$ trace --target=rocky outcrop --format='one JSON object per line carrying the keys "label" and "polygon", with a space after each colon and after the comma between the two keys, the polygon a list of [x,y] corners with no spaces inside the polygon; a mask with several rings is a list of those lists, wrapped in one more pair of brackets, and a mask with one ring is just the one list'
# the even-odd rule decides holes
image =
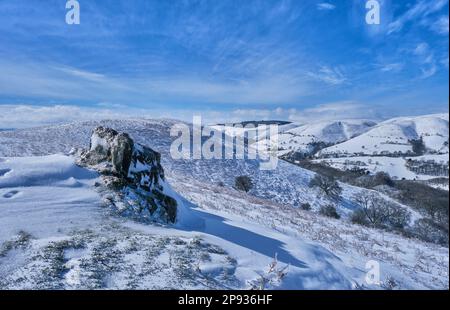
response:
{"label": "rocky outcrop", "polygon": [[108,200],[120,213],[146,219],[175,223],[177,216],[177,200],[169,195],[170,190],[169,185],[165,182],[164,171],[160,163],[161,157],[159,153],[145,146],[136,143],[125,133],[119,133],[111,128],[98,127],[93,131],[90,141],[90,147],[79,154],[78,164],[97,170],[101,175],[105,186],[114,193],[108,196]]}

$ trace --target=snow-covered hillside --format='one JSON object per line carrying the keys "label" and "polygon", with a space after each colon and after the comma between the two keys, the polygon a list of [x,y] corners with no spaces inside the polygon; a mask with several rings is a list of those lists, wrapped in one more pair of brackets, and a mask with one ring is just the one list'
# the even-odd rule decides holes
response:
{"label": "snow-covered hillside", "polygon": [[[264,288],[313,289],[385,288],[394,283],[401,289],[440,289],[448,287],[448,249],[402,238],[398,236],[367,229],[324,218],[305,212],[218,186],[214,186],[179,176],[174,180],[174,189],[194,203],[189,211],[201,224],[197,228],[140,223],[112,214],[94,185],[100,178],[95,172],[76,166],[72,157],[58,155],[41,157],[0,158],[0,197],[0,288],[8,289],[236,289],[258,287],[267,281]],[[380,262],[382,286],[369,286],[364,282],[366,262],[374,259]]]}
{"label": "snow-covered hillside", "polygon": [[[58,126],[19,130],[12,132],[0,133],[0,156],[18,156],[45,155],[59,153],[69,153],[73,147],[81,148],[89,144],[89,140],[92,130],[98,126],[110,127],[120,132],[127,132],[137,142],[148,146],[162,154],[161,162],[169,179],[179,176],[184,176],[210,184],[223,184],[228,187],[233,187],[235,183],[235,178],[242,175],[252,176],[254,187],[251,192],[255,196],[276,202],[299,206],[303,203],[314,203],[315,208],[335,202],[319,195],[316,189],[309,188],[309,183],[314,174],[309,171],[280,160],[276,169],[268,171],[260,170],[260,160],[223,160],[173,160],[169,152],[174,137],[170,137],[170,128],[177,122],[168,120],[112,120],[110,121],[91,121]],[[338,208],[344,215],[354,209],[354,204],[345,199],[339,203]],[[360,189],[343,185],[345,193],[349,197]]]}
{"label": "snow-covered hillside", "polygon": [[448,114],[437,114],[414,117],[404,117],[387,120],[379,124],[370,130],[354,138],[339,144],[321,150],[317,155],[319,157],[329,156],[382,155],[410,155],[414,154],[413,147],[411,140],[417,140],[422,138],[428,152],[443,154],[448,154],[449,149],[448,145],[449,133],[449,118]]}
{"label": "snow-covered hillside", "polygon": [[[331,288],[341,289],[364,285],[365,264],[375,258],[382,266],[381,281],[393,279],[400,288],[448,288],[448,249],[397,235],[350,224],[346,219],[356,207],[352,197],[369,190],[343,184],[342,198],[338,201],[320,195],[317,189],[308,186],[314,173],[283,161],[272,171],[260,171],[258,160],[173,160],[168,152],[174,137],[170,137],[170,129],[177,121],[136,119],[81,122],[71,124],[4,132],[0,133],[0,188],[0,214],[2,241],[0,273],[6,275],[0,285],[7,288],[246,288],[258,286],[263,276],[272,279],[267,288],[294,288],[298,289]],[[188,215],[197,225],[178,225],[144,224],[115,215],[104,201],[97,185],[99,177],[96,172],[74,166],[72,157],[51,154],[73,154],[75,148],[87,148],[92,130],[98,126],[109,127],[128,134],[137,142],[161,152],[161,163],[174,195],[186,202]],[[316,209],[333,203],[343,218],[338,221],[295,208],[308,202]],[[250,175],[256,185],[248,195],[233,189],[235,178],[241,175]],[[280,273],[289,272],[281,279],[266,266],[273,263],[275,255]],[[21,215],[37,212],[32,221]],[[420,218],[419,213],[411,211],[414,219]],[[19,281],[26,274],[26,282]]]}
{"label": "snow-covered hillside", "polygon": [[[338,169],[345,170],[357,168],[366,170],[375,173],[382,171],[387,172],[395,179],[420,180],[429,180],[440,176],[444,177],[448,177],[448,169],[449,159],[448,154],[444,154],[440,155],[426,155],[414,157],[393,157],[379,156],[375,157],[365,156],[360,156],[322,159],[312,160],[315,162],[321,162]],[[424,172],[418,172],[413,170],[407,165],[411,161],[415,161],[425,164],[435,165],[439,168],[436,174]]]}
{"label": "snow-covered hillside", "polygon": [[279,137],[279,146],[280,150],[279,154],[282,155],[292,152],[302,153],[307,155],[314,151],[314,144],[322,143],[326,145],[342,142],[364,133],[376,124],[375,122],[368,120],[345,120],[341,121],[331,121],[300,125],[294,128],[282,132]]}
{"label": "snow-covered hillside", "polygon": [[[311,154],[315,149],[318,144],[327,145],[333,145],[350,139],[367,131],[371,128],[376,125],[376,122],[369,120],[355,120],[327,121],[317,122],[309,124],[294,123],[280,124],[278,127],[278,145],[279,149],[278,154],[281,156],[290,153],[295,152],[307,155]],[[268,147],[268,143],[264,140],[269,133],[268,126],[264,131],[264,123],[259,129],[257,137],[256,135],[257,127],[251,123],[249,128],[244,127],[240,124],[225,124],[225,127],[215,126],[210,127],[217,129],[224,128],[226,134],[242,137],[250,133],[249,137],[256,137],[255,146],[263,149]]]}
{"label": "snow-covered hillside", "polygon": [[[383,171],[398,179],[419,180],[429,180],[435,178],[448,178],[449,154],[449,121],[448,114],[436,114],[414,117],[404,117],[388,120],[381,123],[364,133],[346,141],[323,149],[315,155],[315,162],[322,162],[332,167],[342,170],[357,168],[373,173]],[[448,190],[448,184],[429,185]]]}

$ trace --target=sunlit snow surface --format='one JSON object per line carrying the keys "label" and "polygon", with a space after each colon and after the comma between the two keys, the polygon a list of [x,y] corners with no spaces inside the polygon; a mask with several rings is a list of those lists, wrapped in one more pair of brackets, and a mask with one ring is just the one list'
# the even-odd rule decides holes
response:
{"label": "sunlit snow surface", "polygon": [[[172,189],[186,199],[188,225],[183,224],[183,218],[176,226],[144,225],[111,213],[94,186],[98,179],[96,173],[74,166],[72,158],[61,155],[15,158],[0,158],[0,288],[46,288],[69,289],[94,288],[133,289],[146,288],[150,289],[251,288],[263,276],[273,280],[265,288],[312,289],[345,289],[357,286],[371,289],[384,288],[365,284],[366,263],[371,260],[379,261],[381,268],[380,281],[385,282],[392,278],[400,289],[448,289],[448,249],[395,235],[350,224],[343,220],[333,220],[293,208],[296,203],[305,202],[328,203],[317,197],[317,192],[307,186],[313,173],[284,162],[274,171],[261,172],[256,161],[176,161],[171,159],[168,150],[171,141],[169,131],[172,121],[129,120],[121,121],[89,122],[4,133],[0,135],[0,156],[33,156],[68,152],[73,147],[87,147],[92,129],[100,124],[129,133],[136,141],[162,152],[162,163]],[[248,173],[255,178],[256,189],[249,195],[235,191],[232,187],[234,176]],[[343,214],[354,207],[348,198],[361,189],[344,186],[343,200],[338,209]],[[287,266],[287,275],[280,280],[267,272],[276,255],[280,270]],[[226,186],[219,186],[217,182],[224,182]]]}
{"label": "sunlit snow surface", "polygon": [[[83,272],[88,272],[88,268],[83,265],[83,259],[93,255],[93,244],[97,240],[87,241],[82,238],[87,229],[91,235],[109,232],[111,237],[126,243],[124,236],[134,235],[133,230],[140,231],[136,235],[149,238],[165,236],[171,238],[179,237],[191,239],[198,235],[213,245],[220,246],[204,253],[204,261],[200,258],[198,265],[203,272],[221,275],[227,256],[230,263],[235,260],[230,278],[236,277],[231,287],[236,288],[245,287],[247,281],[258,277],[256,272],[262,272],[276,254],[280,264],[289,265],[289,274],[283,281],[292,288],[352,288],[352,275],[361,274],[350,268],[345,267],[340,260],[322,247],[310,245],[302,241],[257,225],[243,222],[241,218],[224,214],[213,214],[207,211],[198,209],[193,205],[188,214],[180,214],[182,221],[184,215],[195,219],[199,225],[178,225],[174,227],[158,227],[150,225],[143,225],[120,219],[108,213],[93,185],[99,179],[95,173],[76,166],[72,158],[61,155],[50,156],[1,159],[0,168],[10,171],[0,178],[0,240],[7,245],[17,235],[29,234],[29,240],[2,250],[0,274],[5,283],[0,282],[6,287],[44,287],[51,284],[44,279],[42,283],[33,283],[34,279],[24,283],[13,277],[16,273],[32,278],[35,272],[45,273],[45,262],[40,270],[32,270],[25,267],[36,263],[31,254],[18,262],[14,259],[15,255],[26,256],[28,252],[39,251],[47,246],[53,241],[69,240],[67,244],[62,244],[62,258],[55,253],[51,254],[49,264],[63,263],[60,281],[61,287],[82,286]],[[127,284],[116,282],[115,275],[126,271],[129,266],[144,263],[136,258],[114,263],[117,271],[105,275],[108,279],[104,287],[128,288]],[[167,263],[168,256],[162,255],[155,258],[162,264]],[[185,276],[196,278],[194,266],[190,266],[194,274]],[[125,256],[131,254],[126,250],[127,244],[123,244]],[[214,254],[219,256],[215,262],[210,256]],[[151,287],[154,283],[141,283],[146,287]],[[50,274],[48,280],[56,280]],[[192,282],[193,287],[200,285],[201,284]],[[188,249],[180,248],[188,254]],[[82,240],[69,241],[77,238]],[[130,277],[137,276],[130,273]]]}

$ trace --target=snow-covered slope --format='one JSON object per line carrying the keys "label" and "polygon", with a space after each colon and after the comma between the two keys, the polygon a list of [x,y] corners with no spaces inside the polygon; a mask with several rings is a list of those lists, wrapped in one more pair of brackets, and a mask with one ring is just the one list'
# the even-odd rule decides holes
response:
{"label": "snow-covered slope", "polygon": [[[121,132],[127,132],[137,142],[150,147],[161,153],[161,162],[169,180],[177,176],[184,176],[210,184],[217,184],[222,183],[228,187],[233,187],[235,183],[235,178],[242,175],[249,175],[253,179],[254,187],[251,192],[255,196],[282,203],[298,206],[303,203],[315,201],[315,207],[318,208],[322,205],[332,203],[326,197],[319,197],[317,190],[309,188],[308,184],[314,173],[280,160],[276,169],[268,171],[260,170],[260,160],[229,160],[225,159],[203,160],[173,160],[170,154],[170,146],[174,138],[170,136],[170,128],[177,122],[168,120],[112,120],[110,121],[96,121],[76,123],[65,125],[30,129],[11,132],[0,133],[0,156],[44,155],[58,153],[68,153],[74,147],[82,148],[89,144],[89,139],[93,129],[99,126],[109,127]],[[355,207],[351,202],[344,200],[338,206],[344,215]],[[350,196],[356,189],[344,185],[344,189]]]}
{"label": "snow-covered slope", "polygon": [[60,155],[52,155],[45,157],[0,158],[0,186],[0,242],[3,242],[18,232],[19,227],[27,228],[28,233],[41,237],[55,236],[60,235],[59,230],[69,231],[80,226],[86,228],[94,226],[102,220],[99,195],[92,189],[98,178],[97,173],[77,167],[71,158]]}
{"label": "snow-covered slope", "polygon": [[339,144],[321,150],[317,155],[319,157],[329,156],[380,155],[392,155],[396,154],[403,155],[413,155],[413,147],[410,141],[422,138],[427,150],[431,152],[445,154],[449,151],[448,145],[449,133],[449,118],[448,114],[436,114],[414,117],[405,117],[390,119],[379,124],[365,133]]}
{"label": "snow-covered slope", "polygon": [[[320,144],[324,146],[329,145],[333,145],[345,141],[361,134],[367,131],[377,124],[375,122],[368,120],[343,120],[341,121],[326,121],[308,124],[289,124],[290,128],[286,128],[285,130],[280,130],[279,138],[279,155],[283,155],[294,152],[306,155],[311,154],[315,149],[315,145]],[[264,145],[264,141],[259,143]]]}
{"label": "snow-covered slope", "polygon": [[306,289],[345,289],[359,287],[382,288],[387,286],[368,285],[364,282],[368,260],[376,260],[380,263],[382,284],[395,283],[402,289],[448,289],[448,249],[403,238],[399,236],[367,229],[328,219],[222,187],[204,183],[178,175],[173,180],[174,189],[194,203],[189,212],[205,224],[196,228],[143,224],[112,214],[94,185],[100,180],[96,172],[76,166],[72,157],[59,155],[40,157],[0,158],[0,287],[4,289],[237,289],[259,288],[262,282],[265,288]]}
{"label": "snow-covered slope", "polygon": [[[315,162],[321,162],[338,169],[343,170],[350,170],[356,168],[363,169],[372,173],[382,172],[388,172],[390,176],[396,179],[419,180],[427,180],[439,177],[448,177],[449,158],[447,153],[442,155],[426,155],[415,157],[392,157],[380,156],[374,157],[362,156],[320,159],[312,160]],[[436,172],[429,172],[431,173],[415,171],[407,167],[410,161],[416,161],[422,163],[421,165],[431,164],[436,166]]]}
{"label": "snow-covered slope", "polygon": [[[412,117],[402,117],[384,121],[368,131],[360,135],[339,144],[325,148],[316,154],[316,162],[322,162],[333,167],[343,170],[356,168],[365,170],[371,173],[382,171],[389,173],[393,177],[398,179],[421,180],[429,180],[435,178],[448,178],[449,152],[449,119],[448,114],[437,114]],[[416,153],[418,148],[414,149],[413,144],[421,140],[423,144],[422,152]],[[438,184],[436,187],[448,189],[448,186]]]}

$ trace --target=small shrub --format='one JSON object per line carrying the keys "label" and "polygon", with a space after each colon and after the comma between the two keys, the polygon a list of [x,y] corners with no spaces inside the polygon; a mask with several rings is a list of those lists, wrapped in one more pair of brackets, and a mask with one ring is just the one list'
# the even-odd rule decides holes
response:
{"label": "small shrub", "polygon": [[413,226],[410,230],[412,235],[424,241],[439,244],[444,246],[448,246],[449,242],[449,233],[448,226],[442,225],[433,221],[433,220],[427,218],[423,218],[416,221]]}
{"label": "small shrub", "polygon": [[373,182],[372,187],[383,185],[394,186],[394,183],[392,179],[388,173],[380,171],[375,174],[372,181]]}
{"label": "small shrub", "polygon": [[310,182],[309,186],[312,187],[317,187],[327,196],[333,198],[339,198],[341,193],[342,193],[342,189],[336,180],[332,177],[325,176],[318,174],[316,174],[312,180]]}
{"label": "small shrub", "polygon": [[351,217],[351,219],[352,223],[361,225],[365,226],[369,226],[369,224],[366,216],[363,210],[359,209],[358,209],[354,211]]}
{"label": "small shrub", "polygon": [[246,176],[240,176],[235,179],[235,188],[241,191],[249,192],[253,187],[253,183],[250,177]]}
{"label": "small shrub", "polygon": [[336,209],[334,206],[330,205],[325,205],[320,208],[320,214],[324,215],[325,216],[337,219],[340,219],[340,215],[338,214]]}
{"label": "small shrub", "polygon": [[397,282],[393,277],[389,276],[386,280],[386,281],[382,283],[382,287],[387,290],[394,290],[399,288],[399,284]]}
{"label": "small shrub", "polygon": [[306,211],[310,211],[311,209],[311,205],[308,203],[303,203],[300,205],[300,209]]}

